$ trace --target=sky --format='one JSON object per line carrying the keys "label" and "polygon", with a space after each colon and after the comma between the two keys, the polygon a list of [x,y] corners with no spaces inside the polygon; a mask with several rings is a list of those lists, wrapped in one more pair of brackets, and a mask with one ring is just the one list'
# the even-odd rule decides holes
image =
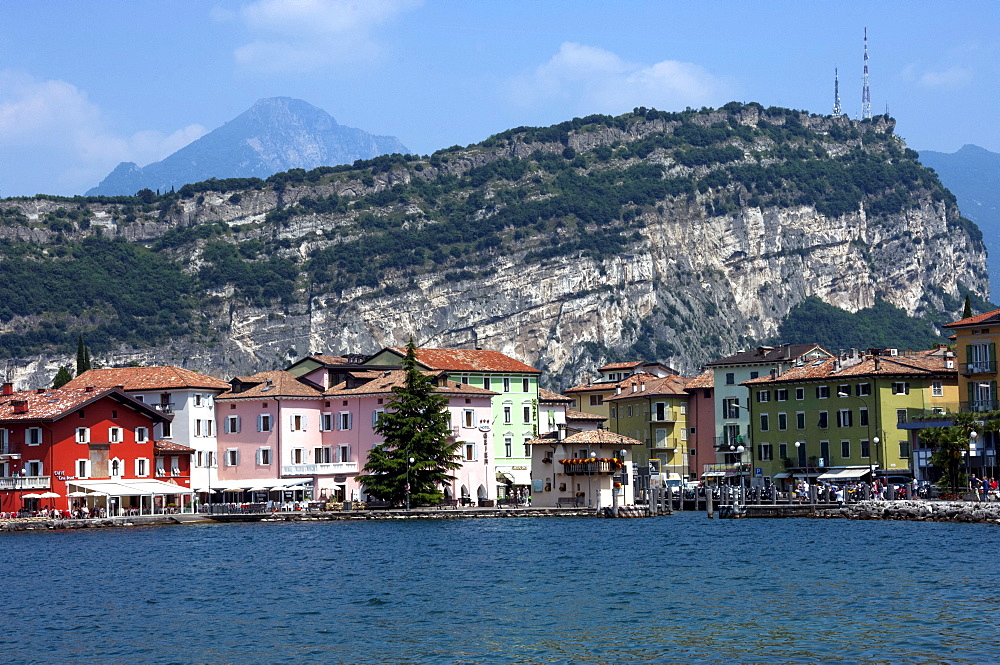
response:
{"label": "sky", "polygon": [[670,111],[742,101],[826,113],[832,112],[834,69],[839,69],[842,107],[852,118],[861,112],[863,29],[868,31],[872,112],[896,117],[898,134],[914,149],[953,152],[968,142],[1000,153],[1000,6],[994,0],[877,2],[603,0],[163,0],[125,3],[119,0],[0,0],[0,197],[82,193],[97,184],[120,162],[153,163],[238,115],[260,98],[289,95],[327,110],[341,124],[399,138],[414,153],[425,154],[454,145],[467,145],[516,126],[544,126],[593,113],[622,114],[640,105]]}

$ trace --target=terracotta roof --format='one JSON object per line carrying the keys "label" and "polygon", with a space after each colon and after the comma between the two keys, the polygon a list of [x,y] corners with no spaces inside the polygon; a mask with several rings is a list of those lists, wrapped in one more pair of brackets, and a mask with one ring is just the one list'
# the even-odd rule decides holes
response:
{"label": "terracotta roof", "polygon": [[[539,370],[497,351],[472,349],[450,349],[418,348],[415,353],[419,363],[432,370],[464,371],[475,372],[479,371],[492,372],[509,372],[541,374]],[[406,349],[401,347],[388,347],[388,349],[397,353],[402,357],[406,355]]]}
{"label": "terracotta roof", "polygon": [[170,453],[193,454],[195,449],[172,441],[158,440],[154,440],[154,453]]}
{"label": "terracotta roof", "polygon": [[348,364],[348,361],[345,357],[339,356],[313,354],[308,357],[327,365],[337,365]]}
{"label": "terracotta roof", "polygon": [[[361,386],[350,389],[345,387],[346,383],[341,383],[328,389],[323,395],[330,397],[341,397],[386,394],[391,394],[393,388],[405,385],[406,377],[406,370],[389,370],[382,372],[378,372],[377,377]],[[483,397],[491,397],[500,393],[469,385],[447,380],[444,385],[435,387],[435,392],[441,394],[450,394]],[[434,377],[438,376],[438,372],[423,372],[424,376]]]}
{"label": "terracotta roof", "polygon": [[567,410],[565,414],[567,421],[597,421],[602,422],[607,420],[607,417],[595,414],[587,413],[575,410]]}
{"label": "terracotta roof", "polygon": [[67,383],[63,388],[84,388],[88,386],[103,388],[123,386],[125,391],[134,391],[168,389],[201,388],[225,390],[229,388],[229,384],[225,381],[176,366],[156,366],[152,367],[126,367],[89,370]]}
{"label": "terracotta roof", "polygon": [[643,364],[644,364],[644,361],[630,361],[626,362],[611,363],[599,368],[598,371],[604,372],[605,371],[611,371],[619,369],[631,369]]}
{"label": "terracotta roof", "polygon": [[829,353],[817,344],[789,344],[773,347],[761,347],[748,351],[741,352],[707,363],[705,367],[736,365],[771,364],[785,361],[794,360],[815,349]]}
{"label": "terracotta roof", "polygon": [[595,382],[588,384],[586,383],[563,390],[563,393],[580,392],[596,392],[612,390],[620,383],[615,381],[605,381],[603,382]]}
{"label": "terracotta roof", "polygon": [[283,370],[276,370],[257,373],[247,377],[237,377],[232,380],[236,386],[245,388],[241,392],[228,391],[218,396],[216,400],[241,399],[255,399],[285,397],[320,397],[322,393],[298,380],[295,376]]}
{"label": "terracotta roof", "polygon": [[[819,360],[807,363],[799,367],[792,367],[775,378],[765,376],[743,382],[742,385],[752,386],[757,385],[791,383],[798,382],[886,376],[957,376],[957,370],[945,368],[946,358],[928,353],[914,355],[900,356],[867,356],[858,364],[838,369],[836,359]],[[878,366],[876,371],[876,359]]]}
{"label": "terracotta roof", "polygon": [[950,323],[942,325],[945,328],[955,328],[981,324],[984,323],[991,323],[1000,322],[1000,309],[999,309],[966,318]]}
{"label": "terracotta roof", "polygon": [[[637,440],[608,430],[587,430],[569,435],[559,443],[573,445],[592,445],[633,446],[640,446],[645,444]],[[529,445],[551,445],[558,433],[553,432],[543,436],[524,442]]]}
{"label": "terracotta roof", "polygon": [[[645,374],[639,374],[627,378],[616,384],[622,388],[622,392],[605,399],[607,401],[625,400],[630,398],[666,395],[677,395],[686,396],[685,387],[690,378],[675,376],[661,377]],[[632,390],[632,386],[642,386],[646,385],[644,390]]]}
{"label": "terracotta roof", "polygon": [[574,399],[545,389],[539,388],[539,400],[542,402],[561,402],[572,403]]}
{"label": "terracotta roof", "polygon": [[699,389],[714,388],[714,372],[711,370],[706,370],[699,375],[688,382],[685,388],[687,390]]}
{"label": "terracotta roof", "polygon": [[[57,420],[95,401],[108,396],[138,411],[145,412],[156,420],[168,420],[151,407],[130,397],[116,388],[88,390],[82,388],[65,388],[40,391],[21,391],[6,395],[0,396],[0,421],[8,420],[17,421]],[[15,402],[26,403],[25,413],[15,413]]]}

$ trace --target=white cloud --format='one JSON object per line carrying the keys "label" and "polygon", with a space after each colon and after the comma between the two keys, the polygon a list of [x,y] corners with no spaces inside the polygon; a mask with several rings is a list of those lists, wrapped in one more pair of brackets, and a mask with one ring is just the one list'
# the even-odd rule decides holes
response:
{"label": "white cloud", "polygon": [[916,64],[911,64],[903,69],[902,74],[904,80],[927,88],[960,88],[970,83],[973,78],[973,72],[970,68],[962,66],[952,66],[945,69],[925,69]]}
{"label": "white cloud", "polygon": [[338,65],[369,61],[380,57],[383,47],[374,34],[376,29],[404,11],[420,5],[423,0],[258,0],[239,9],[239,18],[257,39],[236,49],[234,55],[238,64],[249,71],[271,74],[320,70]]}
{"label": "white cloud", "polygon": [[730,84],[692,63],[669,60],[648,64],[628,62],[611,51],[566,41],[552,58],[531,73],[514,78],[507,84],[507,91],[513,103],[527,107],[556,102],[569,105],[574,113],[621,113],[637,106],[645,106],[668,110],[725,103]]}
{"label": "white cloud", "polygon": [[20,71],[0,70],[0,150],[5,156],[0,168],[0,191],[4,196],[43,193],[76,194],[94,186],[121,161],[132,161],[142,165],[161,159],[206,133],[205,127],[192,125],[168,134],[154,130],[141,131],[131,135],[121,135],[108,128],[99,107],[89,101],[85,93],[70,83],[58,80],[38,80]]}

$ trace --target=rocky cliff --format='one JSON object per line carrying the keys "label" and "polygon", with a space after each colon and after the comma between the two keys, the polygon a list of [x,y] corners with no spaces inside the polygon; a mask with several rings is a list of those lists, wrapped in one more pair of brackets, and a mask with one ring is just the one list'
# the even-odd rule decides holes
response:
{"label": "rocky cliff", "polygon": [[[225,377],[280,366],[308,352],[371,352],[414,336],[419,345],[492,347],[546,370],[549,386],[567,385],[605,361],[639,357],[658,360],[690,373],[712,358],[773,336],[788,310],[812,294],[849,312],[870,306],[880,297],[912,314],[943,321],[959,313],[961,288],[989,297],[984,247],[977,227],[961,218],[953,198],[893,133],[891,118],[861,122],[733,103],[720,110],[671,114],[641,109],[621,117],[594,116],[547,128],[518,128],[473,146],[440,151],[428,159],[384,157],[356,166],[277,176],[262,183],[209,183],[154,200],[4,200],[3,247],[47,247],[39,263],[56,262],[54,243],[80,243],[85,236],[121,239],[158,260],[182,267],[187,305],[183,334],[143,340],[93,339],[112,306],[99,304],[66,318],[64,350],[74,349],[77,331],[85,331],[100,363],[173,363]],[[23,385],[45,385],[65,357],[39,331],[42,354],[8,361],[7,373]],[[0,339],[41,330],[45,315],[0,311]],[[162,303],[150,303],[149,313],[134,315],[137,323],[153,319]]]}

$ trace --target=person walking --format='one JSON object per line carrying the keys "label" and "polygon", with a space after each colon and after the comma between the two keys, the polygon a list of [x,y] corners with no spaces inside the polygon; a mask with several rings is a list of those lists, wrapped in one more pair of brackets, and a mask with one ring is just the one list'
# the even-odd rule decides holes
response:
{"label": "person walking", "polygon": [[969,479],[968,488],[972,496],[972,499],[977,502],[981,501],[980,492],[980,482],[975,474],[971,474]]}

